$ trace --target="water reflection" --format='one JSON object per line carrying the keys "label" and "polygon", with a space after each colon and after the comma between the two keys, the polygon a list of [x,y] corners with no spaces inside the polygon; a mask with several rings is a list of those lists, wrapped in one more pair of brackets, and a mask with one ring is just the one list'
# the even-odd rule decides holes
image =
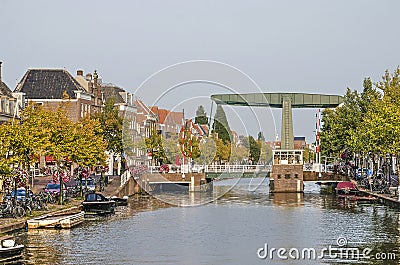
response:
{"label": "water reflection", "polygon": [[25,247],[24,264],[61,264],[63,259],[62,257],[67,253],[60,251],[65,246],[65,242],[67,242],[71,240],[70,230],[56,230],[51,229],[47,230],[31,230],[27,233],[21,234],[21,238]]}
{"label": "water reflection", "polygon": [[271,195],[271,196],[273,203],[273,205],[279,206],[294,207],[304,206],[304,194],[302,193],[275,193]]}
{"label": "water reflection", "polygon": [[[345,206],[332,194],[321,195],[317,186],[307,182],[304,194],[268,194],[268,180],[260,179],[242,179],[233,189],[229,179],[215,183],[213,193],[163,193],[158,195],[158,199],[148,196],[136,196],[129,199],[129,206],[119,208],[114,216],[107,218],[89,222],[70,230],[35,230],[18,234],[19,240],[27,246],[24,256],[24,264],[189,264],[264,264],[269,261],[257,259],[256,250],[267,242],[272,247],[296,247],[300,248],[313,247],[320,249],[333,244],[340,235],[360,248],[370,247],[374,253],[395,253],[397,261],[389,260],[383,261],[375,259],[353,262],[355,264],[398,264],[400,237],[400,216],[398,211],[378,204]],[[336,260],[300,261],[274,260],[269,264],[348,264],[352,262]],[[177,206],[198,206],[200,207],[175,207]]]}

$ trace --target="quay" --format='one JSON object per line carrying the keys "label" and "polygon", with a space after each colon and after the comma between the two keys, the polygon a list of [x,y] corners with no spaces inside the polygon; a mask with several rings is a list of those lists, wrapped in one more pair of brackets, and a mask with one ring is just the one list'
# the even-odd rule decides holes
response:
{"label": "quay", "polygon": [[[21,230],[27,230],[27,221],[31,219],[38,218],[36,217],[25,217],[18,219],[10,218],[0,219],[1,223],[4,219],[5,223],[0,224],[0,235],[6,234]],[[51,210],[46,214],[57,216],[65,215],[74,214],[78,213],[82,211],[81,201],[73,201],[68,205],[56,205],[57,208]],[[118,194],[120,187],[120,176],[112,176],[109,181],[109,185],[104,190],[103,194],[107,196],[113,196]],[[40,191],[50,180],[51,182],[51,177],[39,177],[35,179],[35,185],[33,190],[35,193]],[[61,206],[64,209],[60,209]]]}
{"label": "quay", "polygon": [[393,208],[400,209],[400,202],[397,195],[396,198],[392,198],[387,195],[389,194],[378,194],[365,189],[359,188],[358,188],[360,192],[364,194],[365,195],[371,196],[375,198],[376,198],[379,203]]}
{"label": "quay", "polygon": [[[27,224],[28,218],[24,218],[20,220],[15,219],[17,221],[6,224],[0,226],[0,234],[4,234],[20,230],[25,229],[27,228]],[[73,206],[68,208],[56,211],[48,214],[48,215],[57,216],[72,214],[73,214],[77,213],[81,211],[81,207],[79,206]]]}
{"label": "quay", "polygon": [[81,212],[72,214],[63,214],[61,215],[56,213],[52,213],[48,214],[32,219],[27,220],[27,228],[29,229],[52,228],[56,228],[69,229],[80,224],[84,221],[84,213],[82,210]]}

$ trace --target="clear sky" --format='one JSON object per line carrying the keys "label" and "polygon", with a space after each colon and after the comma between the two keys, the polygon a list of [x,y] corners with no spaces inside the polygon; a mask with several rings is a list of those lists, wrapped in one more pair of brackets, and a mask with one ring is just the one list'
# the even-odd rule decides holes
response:
{"label": "clear sky", "polygon": [[[96,68],[104,82],[112,82],[131,92],[135,92],[146,104],[150,104],[168,88],[160,86],[136,90],[149,76],[168,66],[185,61],[196,60],[209,60],[221,62],[234,67],[245,73],[265,92],[292,92],[344,94],[346,87],[360,89],[364,77],[370,76],[374,81],[378,81],[386,69],[393,71],[400,63],[398,19],[400,7],[400,0],[343,0],[261,1],[205,0],[198,1],[180,0],[113,1],[21,0],[0,0],[0,59],[3,63],[2,78],[12,90],[28,68],[65,68],[75,75],[77,68],[91,73]],[[159,100],[160,107],[185,108],[186,116],[192,116],[199,102],[205,105],[206,111],[210,113],[210,101],[206,99],[209,94],[228,92],[211,84],[190,84],[181,87],[177,93],[169,95],[176,101],[171,104],[171,100]],[[309,141],[313,140],[315,110],[294,110],[294,130],[296,136],[306,136]],[[280,111],[274,111],[276,126],[263,113],[257,118],[267,138],[272,139],[276,132],[280,133]],[[234,112],[240,112],[243,118],[250,114],[243,108],[235,108],[226,111],[231,127],[241,133],[245,131],[238,122]],[[256,122],[247,121],[246,130],[255,136],[259,130]],[[202,101],[189,101],[198,91],[202,91]],[[237,92],[257,91],[249,87],[234,87]]]}

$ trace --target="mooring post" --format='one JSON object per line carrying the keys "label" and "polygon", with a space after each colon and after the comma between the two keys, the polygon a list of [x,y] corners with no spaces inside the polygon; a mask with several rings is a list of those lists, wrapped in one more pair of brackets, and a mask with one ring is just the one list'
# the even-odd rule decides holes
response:
{"label": "mooring post", "polygon": [[195,183],[195,178],[192,174],[191,178],[190,187],[190,191],[193,192],[194,191]]}

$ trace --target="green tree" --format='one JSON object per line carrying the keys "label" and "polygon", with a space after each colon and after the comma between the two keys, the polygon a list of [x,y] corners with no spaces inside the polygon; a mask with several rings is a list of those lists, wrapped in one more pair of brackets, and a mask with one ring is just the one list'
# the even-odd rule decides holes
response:
{"label": "green tree", "polygon": [[237,163],[239,164],[248,159],[250,155],[249,153],[249,149],[244,146],[245,145],[240,144],[238,145],[233,145],[232,147],[232,151],[231,160],[233,163]]}
{"label": "green tree", "polygon": [[81,166],[88,167],[104,165],[106,157],[105,153],[107,146],[107,144],[103,137],[101,125],[99,120],[95,119],[90,119],[89,117],[85,117],[74,125],[72,130],[74,145],[70,151],[69,159]]}
{"label": "green tree", "polygon": [[259,160],[265,164],[272,159],[272,149],[265,141],[261,140],[257,140],[257,142],[260,148],[260,156]]}
{"label": "green tree", "polygon": [[160,164],[167,159],[162,142],[162,137],[160,133],[159,135],[157,130],[153,129],[151,133],[151,134],[150,138],[145,138],[145,144],[148,151],[152,153],[152,158],[153,164],[155,163]]}
{"label": "green tree", "polygon": [[309,163],[313,162],[315,153],[309,148],[307,147],[304,149],[303,156],[304,163]]}
{"label": "green tree", "polygon": [[128,156],[129,157],[133,157],[136,155],[135,142],[135,132],[132,128],[132,120],[134,119],[125,116],[123,120],[122,131],[122,142],[123,150],[124,154]]}
{"label": "green tree", "polygon": [[196,162],[198,162],[200,164],[212,164],[216,155],[216,144],[213,138],[213,137],[210,136],[202,139],[199,144],[200,154]]}
{"label": "green tree", "polygon": [[218,105],[217,108],[214,118],[213,129],[213,133],[216,133],[218,138],[223,140],[224,144],[231,143],[231,130],[228,123],[225,112],[224,111],[222,107],[223,106]]}
{"label": "green tree", "polygon": [[106,101],[102,111],[92,117],[99,120],[102,128],[102,132],[103,136],[107,143],[107,150],[115,153],[116,154],[121,154],[123,150],[122,134],[123,124],[123,118],[119,115],[119,111],[115,103],[115,98],[111,98]]}
{"label": "green tree", "polygon": [[189,129],[187,125],[183,132],[184,139],[180,138],[177,143],[180,144],[181,151],[185,154],[186,157],[189,157],[193,159],[197,159],[201,154],[200,147],[200,139],[193,135],[191,135],[190,128]]}
{"label": "green tree", "polygon": [[182,156],[179,146],[178,134],[174,133],[176,134],[170,134],[170,136],[168,138],[162,137],[162,144],[167,160],[166,162],[169,163],[175,163],[177,155],[178,157]]}
{"label": "green tree", "polygon": [[253,137],[254,136],[249,136],[250,153],[250,157],[248,158],[254,163],[252,164],[257,164],[260,158],[261,149],[259,144],[257,142]]}
{"label": "green tree", "polygon": [[381,81],[376,84],[376,87],[383,92],[383,98],[373,97],[367,110],[366,117],[360,125],[358,133],[353,133],[352,136],[354,146],[359,147],[360,150],[364,152],[371,152],[385,154],[400,154],[400,68],[397,68],[392,75],[387,70]]}
{"label": "green tree", "polygon": [[224,143],[224,141],[218,137],[214,136],[214,140],[216,148],[216,154],[215,152],[214,162],[219,162],[220,164],[225,163],[226,163],[230,160],[231,154],[231,143]]}
{"label": "green tree", "polygon": [[196,111],[195,123],[201,125],[207,125],[208,123],[208,119],[206,115],[206,113],[203,106],[201,104]]}

